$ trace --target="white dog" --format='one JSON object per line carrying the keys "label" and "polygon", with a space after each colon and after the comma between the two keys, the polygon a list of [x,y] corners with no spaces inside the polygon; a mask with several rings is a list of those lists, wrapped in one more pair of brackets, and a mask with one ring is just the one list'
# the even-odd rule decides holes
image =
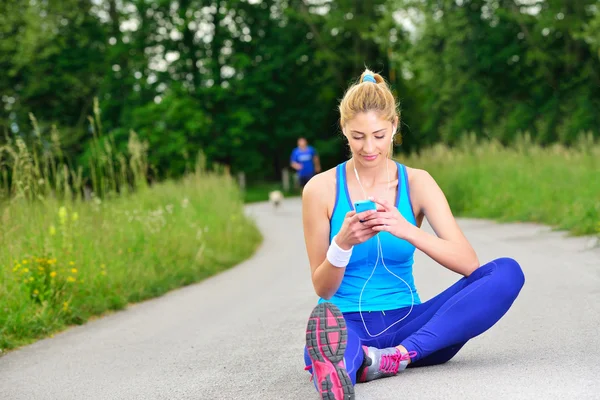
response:
{"label": "white dog", "polygon": [[282,192],[278,190],[274,190],[269,193],[269,201],[273,206],[274,208],[278,208],[279,206],[282,202],[284,198],[284,197]]}

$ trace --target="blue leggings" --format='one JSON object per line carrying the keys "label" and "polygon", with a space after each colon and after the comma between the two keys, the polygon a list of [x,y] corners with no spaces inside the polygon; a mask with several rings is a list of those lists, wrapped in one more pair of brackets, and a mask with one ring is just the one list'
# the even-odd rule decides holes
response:
{"label": "blue leggings", "polygon": [[[464,277],[440,294],[424,303],[414,306],[409,316],[382,334],[378,334],[406,315],[410,307],[382,312],[363,312],[364,320],[372,337],[367,333],[358,312],[344,313],[348,331],[348,340],[344,358],[348,372],[354,385],[356,383],[356,373],[363,361],[363,345],[379,348],[395,347],[402,344],[409,352],[416,351],[417,355],[413,358],[409,367],[429,366],[447,362],[464,346],[467,341],[479,335],[494,325],[508,310],[518,295],[524,283],[524,275],[518,263],[511,258],[500,258],[481,266],[468,277]],[[304,356],[308,368],[312,363],[305,347]]]}

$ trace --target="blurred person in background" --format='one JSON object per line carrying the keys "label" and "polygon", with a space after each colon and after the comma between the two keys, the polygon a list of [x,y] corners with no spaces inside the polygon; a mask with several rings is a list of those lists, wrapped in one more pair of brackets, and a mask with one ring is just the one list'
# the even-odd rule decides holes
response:
{"label": "blurred person in background", "polygon": [[290,159],[290,165],[296,172],[300,186],[300,187],[304,187],[309,180],[317,173],[321,171],[320,161],[317,152],[313,147],[308,145],[306,138],[300,137],[297,142],[297,147],[292,151]]}

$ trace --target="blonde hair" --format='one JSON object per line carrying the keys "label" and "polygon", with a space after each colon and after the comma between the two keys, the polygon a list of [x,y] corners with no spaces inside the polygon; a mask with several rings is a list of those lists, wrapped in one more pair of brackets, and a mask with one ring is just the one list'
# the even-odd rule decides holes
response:
{"label": "blonde hair", "polygon": [[[372,111],[377,112],[382,119],[387,120],[395,124],[397,119],[397,131],[400,123],[400,117],[399,106],[387,83],[379,74],[374,73],[368,69],[364,69],[366,70],[361,74],[360,79],[350,86],[345,93],[339,105],[340,119],[340,124],[342,128],[359,113]],[[394,138],[401,136],[398,133]],[[371,77],[376,81],[372,82]],[[365,76],[369,76],[366,81]]]}

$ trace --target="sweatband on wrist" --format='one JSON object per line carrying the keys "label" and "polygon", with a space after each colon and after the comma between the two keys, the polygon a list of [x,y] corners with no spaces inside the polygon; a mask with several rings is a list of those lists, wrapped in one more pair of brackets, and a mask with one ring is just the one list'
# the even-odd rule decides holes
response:
{"label": "sweatband on wrist", "polygon": [[334,266],[339,268],[343,268],[347,266],[351,257],[352,253],[353,247],[347,250],[340,248],[335,241],[336,236],[334,236],[327,252],[327,260]]}

